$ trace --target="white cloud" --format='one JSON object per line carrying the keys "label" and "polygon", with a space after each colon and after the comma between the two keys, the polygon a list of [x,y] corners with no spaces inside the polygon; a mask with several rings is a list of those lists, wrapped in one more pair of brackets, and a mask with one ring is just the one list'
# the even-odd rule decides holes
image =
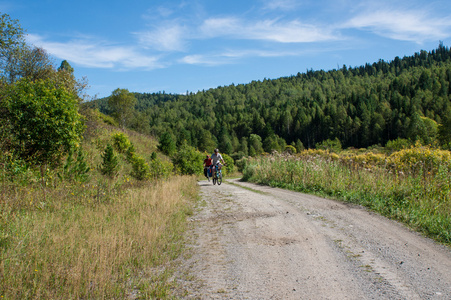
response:
{"label": "white cloud", "polygon": [[136,68],[153,69],[163,67],[156,56],[147,56],[140,53],[131,47],[125,47],[110,45],[107,43],[90,39],[85,39],[71,40],[67,42],[57,42],[47,41],[42,37],[38,35],[28,34],[28,41],[37,46],[44,48],[48,53],[61,59],[64,59],[74,63],[85,67],[106,68]]}
{"label": "white cloud", "polygon": [[185,39],[187,35],[187,31],[185,27],[175,24],[168,24],[170,25],[160,27],[152,31],[148,31],[144,32],[136,33],[141,44],[146,47],[150,47],[157,50],[162,51],[182,51],[186,48],[186,43]]}
{"label": "white cloud", "polygon": [[428,16],[426,12],[410,10],[377,10],[369,12],[365,12],[350,19],[343,27],[351,28],[364,29],[371,31],[378,35],[398,40],[412,41],[417,43],[421,43],[428,40],[437,40],[446,38],[450,36],[451,22],[451,18],[440,18]]}
{"label": "white cloud", "polygon": [[181,63],[196,65],[216,66],[221,65],[236,63],[241,59],[251,57],[253,58],[258,57],[278,57],[297,56],[305,53],[305,51],[297,50],[299,51],[288,51],[266,50],[251,50],[227,50],[223,52],[214,54],[204,54],[188,55],[179,60],[180,64]]}
{"label": "white cloud", "polygon": [[277,20],[265,20],[252,23],[243,21],[236,18],[211,18],[204,21],[200,29],[205,37],[218,37],[223,36],[240,39],[263,40],[284,43],[303,43],[324,41],[331,40],[337,40],[339,37],[330,29],[326,27],[322,27],[308,24],[304,24],[296,20],[288,22],[281,22]]}

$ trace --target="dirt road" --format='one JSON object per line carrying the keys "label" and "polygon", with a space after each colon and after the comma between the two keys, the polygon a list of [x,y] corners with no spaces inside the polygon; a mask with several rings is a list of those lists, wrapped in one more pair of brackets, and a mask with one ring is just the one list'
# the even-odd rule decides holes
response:
{"label": "dirt road", "polygon": [[191,254],[181,265],[182,275],[179,281],[185,293],[178,295],[186,299],[451,299],[451,252],[449,248],[438,245],[401,225],[355,206],[304,194],[231,180],[231,184],[224,183],[220,186],[214,186],[208,181],[200,181],[202,199],[200,207],[191,220],[193,224]]}

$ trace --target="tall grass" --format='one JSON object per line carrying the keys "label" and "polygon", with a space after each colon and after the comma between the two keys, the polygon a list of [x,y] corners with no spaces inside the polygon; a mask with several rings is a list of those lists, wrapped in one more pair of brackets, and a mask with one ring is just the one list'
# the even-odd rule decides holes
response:
{"label": "tall grass", "polygon": [[[106,182],[101,186],[63,186],[47,190],[45,203],[42,190],[28,187],[6,189],[7,195],[1,195],[1,225],[2,233],[0,237],[0,297],[7,299],[121,299],[139,296],[145,298],[163,296],[167,291],[166,280],[157,280],[159,276],[165,276],[165,272],[156,272],[155,266],[162,266],[178,255],[182,246],[181,237],[184,227],[184,219],[190,212],[191,202],[196,196],[196,188],[195,179],[191,177],[175,177],[167,181],[163,181],[152,184],[140,184],[125,191],[116,189]],[[97,199],[99,193],[104,195]]]}
{"label": "tall grass", "polygon": [[[431,149],[411,149],[404,153],[396,153],[389,156],[379,155],[381,159],[375,159],[378,155],[368,154],[366,160],[352,155],[341,156],[324,152],[307,151],[298,156],[275,156],[252,159],[247,162],[243,172],[245,180],[273,186],[286,188],[307,193],[313,193],[363,205],[386,216],[399,220],[441,242],[451,244],[451,163],[449,151],[441,157],[442,152],[430,154],[434,157],[440,157],[433,165],[421,161],[424,157],[424,153],[430,153]],[[413,157],[412,152],[421,158],[414,164],[412,159],[408,159],[409,164],[402,163],[404,157]]]}
{"label": "tall grass", "polygon": [[133,154],[142,158],[151,166],[151,179],[139,180],[133,176],[133,169],[125,154],[119,153],[118,169],[114,176],[108,177],[101,174],[99,167],[102,163],[102,154],[106,146],[118,132],[118,128],[106,125],[97,119],[96,115],[87,111],[87,128],[82,146],[84,157],[78,155],[70,161],[69,157],[58,166],[44,169],[42,179],[39,166],[32,166],[7,151],[0,151],[0,299],[134,299],[165,298],[170,288],[171,263],[183,247],[183,234],[186,216],[190,214],[197,195],[197,186],[195,177],[169,177],[169,164],[166,158],[162,156],[151,160],[151,153],[156,150],[157,142],[150,137],[131,132],[126,133],[134,147]]}

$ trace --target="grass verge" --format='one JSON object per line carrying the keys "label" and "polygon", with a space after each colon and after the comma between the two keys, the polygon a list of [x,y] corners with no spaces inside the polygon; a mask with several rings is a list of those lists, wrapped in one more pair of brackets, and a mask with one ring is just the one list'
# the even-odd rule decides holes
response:
{"label": "grass verge", "polygon": [[0,297],[7,299],[136,299],[163,298],[171,287],[167,280],[170,273],[169,262],[179,255],[183,245],[183,236],[186,216],[192,213],[192,207],[197,195],[197,186],[193,177],[174,177],[164,181],[137,184],[127,189],[116,189],[113,182],[104,182],[89,186],[60,186],[44,191],[27,187],[21,188],[17,186],[7,189],[8,195],[2,195],[0,229]]}
{"label": "grass verge", "polygon": [[408,173],[392,171],[382,167],[362,167],[355,164],[350,164],[334,154],[334,156],[307,155],[303,156],[275,156],[252,159],[247,162],[243,174],[243,179],[249,181],[302,192],[315,194],[358,204],[363,205],[383,215],[403,222],[409,226],[444,244],[451,245],[451,170],[448,165],[439,164],[437,168],[426,171],[419,170]]}

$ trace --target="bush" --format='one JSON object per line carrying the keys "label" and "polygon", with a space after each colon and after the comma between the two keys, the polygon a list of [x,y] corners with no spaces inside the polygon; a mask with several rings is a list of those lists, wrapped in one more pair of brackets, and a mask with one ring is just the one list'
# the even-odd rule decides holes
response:
{"label": "bush", "polygon": [[117,176],[119,168],[118,157],[114,152],[114,150],[112,146],[108,143],[103,154],[101,155],[102,157],[102,163],[100,167],[100,170],[103,175],[106,175],[110,177],[114,177]]}
{"label": "bush", "polygon": [[340,152],[342,149],[342,145],[339,139],[337,138],[336,138],[333,140],[328,139],[319,143],[316,143],[315,146],[316,149],[328,150],[334,152]]}
{"label": "bush", "polygon": [[79,105],[77,97],[51,80],[42,80],[30,81],[26,79],[22,79],[14,85],[10,86],[9,90],[5,92],[6,96],[2,101],[10,122],[10,128],[12,135],[12,145],[20,156],[36,165],[49,163],[58,164],[65,154],[74,148],[78,147],[84,130],[83,118],[78,111]]}
{"label": "bush", "polygon": [[151,175],[149,166],[145,159],[135,154],[132,158],[131,163],[132,167],[131,176],[139,180],[142,180],[149,179]]}
{"label": "bush", "polygon": [[112,141],[115,148],[119,153],[125,153],[132,145],[128,137],[128,136],[123,133],[117,132],[119,133],[114,133],[112,136]]}
{"label": "bush", "polygon": [[193,147],[185,144],[180,147],[178,152],[174,155],[172,160],[174,165],[179,173],[185,175],[192,175],[194,174],[199,175],[203,174],[203,165],[204,155]]}
{"label": "bush", "polygon": [[434,149],[428,146],[416,146],[396,152],[391,155],[387,159],[390,167],[395,170],[415,174],[422,172],[423,174],[432,173],[436,173],[441,166],[451,172],[451,152],[446,150]]}
{"label": "bush", "polygon": [[151,174],[155,179],[164,178],[168,178],[171,174],[173,170],[174,166],[170,161],[167,161],[161,160],[155,156],[151,159],[150,166],[150,170]]}
{"label": "bush", "polygon": [[399,151],[407,148],[411,145],[410,141],[406,139],[399,138],[395,140],[388,141],[385,146],[386,149],[392,151]]}
{"label": "bush", "polygon": [[224,160],[226,165],[223,169],[225,171],[224,174],[225,175],[234,173],[236,170],[236,168],[234,164],[234,160],[229,155],[225,154],[221,154]]}

